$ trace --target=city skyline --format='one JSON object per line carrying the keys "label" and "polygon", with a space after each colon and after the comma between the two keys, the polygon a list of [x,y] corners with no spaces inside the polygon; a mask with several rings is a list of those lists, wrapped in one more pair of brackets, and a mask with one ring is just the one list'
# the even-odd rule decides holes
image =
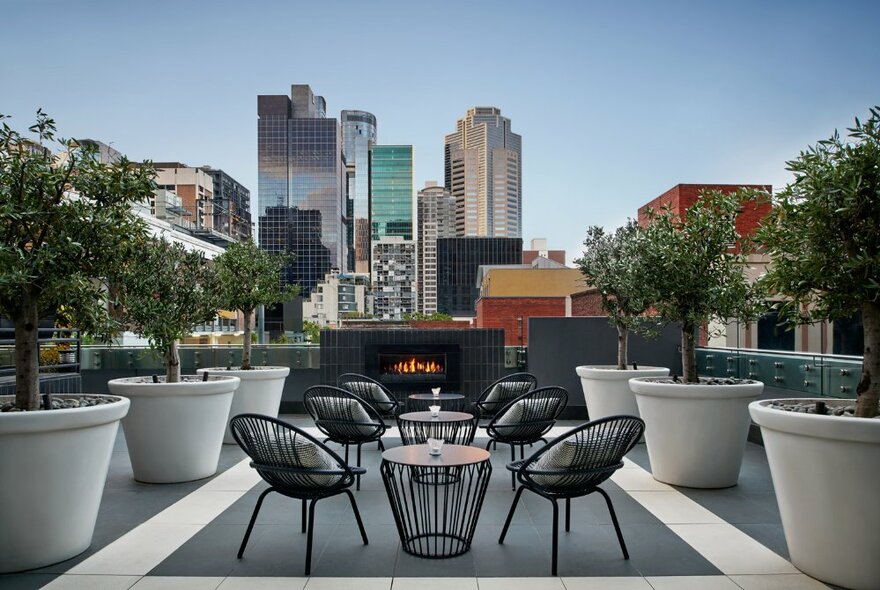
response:
{"label": "city skyline", "polygon": [[[148,6],[95,2],[73,6],[54,1],[28,2],[3,2],[7,31],[0,43],[0,112],[14,116],[10,124],[24,131],[40,106],[56,119],[64,136],[97,138],[135,159],[147,158],[223,169],[249,189],[255,202],[258,193],[255,95],[277,93],[291,83],[308,84],[327,100],[327,117],[339,118],[342,110],[359,109],[374,114],[382,127],[382,143],[415,146],[414,186],[443,178],[443,138],[468,108],[490,105],[499,108],[523,138],[523,240],[546,236],[552,249],[566,249],[569,260],[578,255],[587,225],[618,225],[646,201],[679,183],[761,183],[781,187],[789,177],[784,163],[810,144],[848,126],[880,100],[878,16],[871,3],[773,5],[751,2],[728,6],[637,3],[623,7],[564,2],[538,7],[490,1],[476,6],[452,3],[413,10],[398,1],[360,5],[343,1],[297,7],[268,2],[273,18],[248,6],[224,2],[199,6],[157,2]],[[345,58],[352,48],[333,39],[354,39],[365,28],[373,32],[362,57],[384,63],[367,77],[347,75]],[[484,56],[489,68],[463,68],[476,54],[468,44],[423,43],[426,32],[441,37],[450,32],[461,38],[480,36],[482,45],[504,49]],[[158,37],[171,6],[180,20],[197,19],[212,35]],[[292,20],[313,24],[284,35]]]}

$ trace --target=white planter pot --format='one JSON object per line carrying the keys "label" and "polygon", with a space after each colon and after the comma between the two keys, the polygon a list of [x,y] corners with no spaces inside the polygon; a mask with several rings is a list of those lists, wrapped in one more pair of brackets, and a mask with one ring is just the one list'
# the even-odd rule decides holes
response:
{"label": "white planter pot", "polygon": [[635,394],[642,419],[646,422],[645,437],[653,476],[656,480],[673,485],[698,488],[721,488],[736,485],[739,475],[750,423],[748,404],[759,396],[764,386],[762,382],[753,381],[732,385],[657,383],[657,378],[637,378],[630,381],[630,387]]}
{"label": "white planter pot", "polygon": [[129,397],[131,401],[131,410],[122,423],[135,480],[149,483],[174,483],[200,479],[211,476],[216,472],[224,432],[234,392],[240,381],[236,376],[211,376],[208,381],[196,380],[177,383],[152,383],[149,378],[139,377],[110,380],[108,385],[111,392]]}
{"label": "white planter pot", "polygon": [[228,419],[223,441],[226,444],[236,444],[228,426],[228,422],[234,416],[245,413],[252,413],[265,415],[277,418],[279,411],[285,380],[290,372],[290,367],[275,367],[255,367],[251,370],[231,369],[217,367],[197,370],[199,374],[207,372],[211,375],[237,376],[241,380],[239,386],[235,391]]}
{"label": "white planter pot", "polygon": [[[40,567],[66,560],[86,550],[91,542],[119,423],[129,410],[129,400],[120,397],[116,403],[95,406],[44,411],[0,413],[0,540],[0,574]],[[81,395],[56,395],[56,399]]]}
{"label": "white planter pot", "polygon": [[589,366],[577,366],[576,371],[580,378],[586,406],[590,421],[610,416],[619,415],[640,416],[635,397],[629,386],[629,379],[639,377],[668,376],[670,369],[659,367],[641,367],[637,369],[618,370],[615,365],[593,365]]}
{"label": "white planter pot", "polygon": [[[880,506],[877,495],[880,486],[880,420],[796,413],[768,407],[773,399],[750,404],[751,418],[760,426],[792,564],[807,574],[826,582],[856,590],[880,589]],[[829,406],[855,403],[848,400],[836,401],[821,399]],[[777,400],[786,403],[800,400]]]}

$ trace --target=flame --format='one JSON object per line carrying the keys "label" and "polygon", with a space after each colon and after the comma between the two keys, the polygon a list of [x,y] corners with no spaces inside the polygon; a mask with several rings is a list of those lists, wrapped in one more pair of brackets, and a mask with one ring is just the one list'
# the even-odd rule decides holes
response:
{"label": "flame", "polygon": [[425,374],[444,373],[444,368],[442,364],[432,361],[419,361],[413,357],[409,359],[392,364],[387,367],[387,373],[394,374]]}

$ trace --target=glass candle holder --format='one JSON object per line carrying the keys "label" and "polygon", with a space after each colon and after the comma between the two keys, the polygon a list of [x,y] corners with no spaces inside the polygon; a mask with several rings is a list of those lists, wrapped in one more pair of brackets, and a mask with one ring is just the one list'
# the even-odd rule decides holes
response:
{"label": "glass candle holder", "polygon": [[428,407],[432,417],[439,417],[439,414],[441,406],[437,405],[432,405]]}
{"label": "glass candle holder", "polygon": [[442,452],[442,447],[444,443],[443,439],[428,438],[427,442],[429,449],[429,454],[434,455],[440,455]]}
{"label": "glass candle holder", "polygon": [[433,396],[433,397],[438,398],[440,393],[441,389],[440,387],[436,387],[431,389]]}

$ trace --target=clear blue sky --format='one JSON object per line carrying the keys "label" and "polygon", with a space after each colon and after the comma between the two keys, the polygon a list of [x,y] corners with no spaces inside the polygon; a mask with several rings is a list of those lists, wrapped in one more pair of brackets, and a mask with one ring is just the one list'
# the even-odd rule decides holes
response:
{"label": "clear blue sky", "polygon": [[809,144],[850,123],[880,101],[880,10],[875,2],[742,1],[730,2],[542,2],[511,0],[480,2],[191,1],[100,1],[0,0],[0,112],[13,116],[13,126],[24,129],[38,106],[57,118],[63,136],[89,137],[110,143],[133,159],[171,160],[222,167],[256,193],[256,94],[287,94],[291,83],[307,83],[327,100],[329,114],[336,117],[341,109],[364,109],[377,115],[380,143],[415,145],[415,186],[429,179],[443,180],[443,138],[470,106],[498,106],[523,138],[524,241],[538,236],[576,256],[588,224],[616,226],[643,204],[679,182],[783,184],[788,178],[783,163]]}

